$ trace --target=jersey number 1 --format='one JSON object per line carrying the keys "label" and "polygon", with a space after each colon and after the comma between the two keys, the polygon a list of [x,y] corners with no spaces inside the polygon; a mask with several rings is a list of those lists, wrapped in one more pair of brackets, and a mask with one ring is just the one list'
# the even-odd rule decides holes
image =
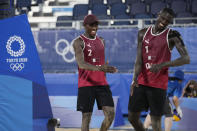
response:
{"label": "jersey number 1", "polygon": [[[151,68],[151,64],[150,63],[146,63],[146,65],[145,63],[146,69],[150,69]],[[149,52],[148,47],[149,46],[145,46],[146,53],[148,53]],[[149,59],[149,58],[148,57],[148,59]]]}

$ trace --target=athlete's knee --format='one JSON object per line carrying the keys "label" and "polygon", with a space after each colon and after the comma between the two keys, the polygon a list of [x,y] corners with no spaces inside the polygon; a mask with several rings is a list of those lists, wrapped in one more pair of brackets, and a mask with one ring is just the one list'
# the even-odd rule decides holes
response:
{"label": "athlete's knee", "polygon": [[100,131],[107,131],[107,130],[110,126],[114,119],[115,115],[114,109],[115,108],[106,106],[102,108],[104,113],[105,119],[103,121],[101,126]]}
{"label": "athlete's knee", "polygon": [[131,121],[131,123],[135,120],[134,115],[134,113],[128,113],[128,119],[130,123]]}
{"label": "athlete's knee", "polygon": [[114,107],[111,107],[105,106],[104,105],[103,110],[105,116],[105,120],[110,123],[114,120],[115,114]]}
{"label": "athlete's knee", "polygon": [[81,131],[89,131],[89,126],[91,119],[92,112],[88,112],[86,113],[82,113],[82,122]]}
{"label": "athlete's knee", "polygon": [[89,123],[91,119],[92,113],[93,112],[90,112],[86,113],[82,113],[82,121],[85,122]]}
{"label": "athlete's knee", "polygon": [[140,120],[140,112],[129,112],[128,121],[129,119],[129,121],[132,125],[136,131],[145,131],[145,130],[141,121]]}
{"label": "athlete's knee", "polygon": [[152,126],[154,131],[161,131],[161,116],[153,116],[151,115]]}
{"label": "athlete's knee", "polygon": [[139,121],[139,112],[129,112],[128,115],[128,120],[131,122],[129,123],[134,123],[138,121]]}
{"label": "athlete's knee", "polygon": [[114,111],[110,113],[111,114],[106,117],[108,117],[108,121],[111,122],[114,120],[115,116],[115,112]]}

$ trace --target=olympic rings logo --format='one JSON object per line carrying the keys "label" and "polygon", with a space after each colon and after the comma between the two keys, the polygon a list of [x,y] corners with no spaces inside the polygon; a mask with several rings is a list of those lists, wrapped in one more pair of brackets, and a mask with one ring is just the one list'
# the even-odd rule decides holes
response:
{"label": "olympic rings logo", "polygon": [[21,71],[24,67],[25,66],[24,63],[14,63],[16,64],[12,63],[11,62],[10,67],[13,71]]}
{"label": "olympic rings logo", "polygon": [[[74,39],[71,43],[70,45],[68,41],[64,39],[61,39],[57,41],[55,47],[56,53],[61,56],[62,56],[63,60],[66,62],[70,63],[75,61],[74,50],[72,44],[73,46],[73,43]],[[66,45],[64,49],[62,50],[59,49],[60,45],[60,43],[64,43]],[[73,55],[72,58],[67,58],[67,56],[66,56],[69,52]]]}
{"label": "olympic rings logo", "polygon": [[[15,35],[11,37],[10,37],[7,42],[6,49],[7,47],[7,52],[12,56],[17,57],[22,56],[22,55],[25,51],[25,45],[23,39],[20,37]],[[20,45],[20,49],[17,51],[12,50],[11,46],[14,41],[17,41]]]}

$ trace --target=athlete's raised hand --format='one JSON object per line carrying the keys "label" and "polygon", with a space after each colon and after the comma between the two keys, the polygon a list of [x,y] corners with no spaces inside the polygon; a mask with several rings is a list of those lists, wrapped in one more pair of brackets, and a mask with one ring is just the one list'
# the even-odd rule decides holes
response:
{"label": "athlete's raised hand", "polygon": [[118,69],[116,67],[112,66],[109,65],[109,61],[108,61],[103,65],[99,66],[99,71],[102,71],[108,73],[114,73],[118,72]]}

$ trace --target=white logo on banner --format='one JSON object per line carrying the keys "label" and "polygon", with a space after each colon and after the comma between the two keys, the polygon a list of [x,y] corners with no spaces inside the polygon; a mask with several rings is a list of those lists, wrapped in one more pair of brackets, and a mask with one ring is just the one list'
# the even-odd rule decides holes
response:
{"label": "white logo on banner", "polygon": [[[22,37],[15,36],[13,36],[9,38],[7,42],[6,49],[7,47],[7,52],[12,56],[17,57],[22,56],[22,55],[25,51],[25,46],[24,41],[20,38]],[[17,51],[12,50],[11,45],[12,47],[13,42],[15,42],[15,41],[19,43],[20,45],[20,49]]]}
{"label": "white logo on banner", "polygon": [[[68,41],[64,39],[61,39],[57,41],[55,47],[56,53],[61,56],[62,56],[63,60],[66,62],[70,63],[75,61],[74,50],[72,44],[73,46],[73,40],[70,45]],[[60,43],[64,43],[66,45],[62,50],[60,47]],[[69,52],[73,55],[72,56],[71,58],[67,58],[67,56],[66,56]]]}
{"label": "white logo on banner", "polygon": [[[7,51],[12,57],[16,57],[14,58],[7,58],[6,61],[8,63],[10,63],[10,68],[14,71],[21,71],[25,66],[25,64],[23,64],[29,60],[26,58],[17,58],[23,55],[25,51],[25,44],[22,38],[19,36],[13,35],[15,36],[11,36],[8,40],[6,46]],[[21,47],[16,51],[14,51],[12,46],[14,45],[12,44],[17,44]]]}
{"label": "white logo on banner", "polygon": [[14,63],[16,64],[12,63],[11,62],[10,67],[13,71],[18,71],[16,70],[21,71],[24,67],[24,63]]}

